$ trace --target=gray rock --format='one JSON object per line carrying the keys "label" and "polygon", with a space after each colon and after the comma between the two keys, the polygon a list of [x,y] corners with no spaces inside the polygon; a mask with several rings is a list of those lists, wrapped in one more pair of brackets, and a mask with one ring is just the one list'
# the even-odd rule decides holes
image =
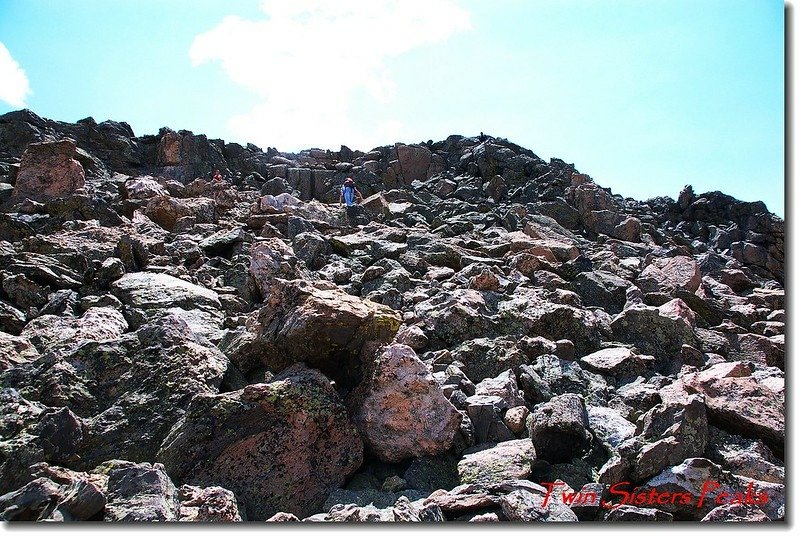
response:
{"label": "gray rock", "polygon": [[125,304],[144,310],[157,310],[172,307],[178,307],[186,309],[222,309],[217,292],[165,274],[138,272],[127,274],[111,284],[112,293]]}
{"label": "gray rock", "polygon": [[589,428],[599,440],[612,450],[618,448],[620,444],[634,436],[636,431],[636,426],[632,423],[628,421],[613,409],[604,407],[587,406],[587,411]]}
{"label": "gray rock", "polygon": [[179,517],[179,503],[177,490],[161,464],[137,463],[122,461],[112,461],[108,466],[108,498],[104,514],[104,521],[136,522],[176,521]]}
{"label": "gray rock", "polygon": [[180,506],[180,521],[197,522],[237,522],[242,520],[234,494],[229,490],[216,486],[203,488],[185,485],[180,488],[179,494]]}
{"label": "gray rock", "polygon": [[529,417],[527,426],[538,457],[551,462],[557,462],[568,461],[574,457],[578,456],[587,448],[591,435],[587,430],[589,423],[584,401],[579,395],[571,394],[564,394],[553,398],[548,402],[536,406]]}
{"label": "gray rock", "polygon": [[673,518],[672,514],[655,508],[648,508],[629,505],[621,505],[608,511],[604,520],[610,522],[672,522]]}
{"label": "gray rock", "polygon": [[524,401],[518,388],[516,376],[513,371],[509,369],[494,378],[487,378],[475,385],[475,395],[497,396],[502,400],[502,404],[501,408],[504,410],[513,407],[523,405]]}
{"label": "gray rock", "polygon": [[501,497],[500,504],[504,514],[510,521],[533,522],[577,522],[578,518],[567,506],[559,502],[545,502],[545,495],[535,494],[527,490],[516,490]]}

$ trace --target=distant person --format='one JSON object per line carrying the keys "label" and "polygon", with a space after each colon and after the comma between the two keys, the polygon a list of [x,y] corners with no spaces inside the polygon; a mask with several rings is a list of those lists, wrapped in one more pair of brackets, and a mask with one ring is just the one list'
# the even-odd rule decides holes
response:
{"label": "distant person", "polygon": [[487,140],[487,136],[481,131],[479,135],[479,141],[482,142],[486,141]]}
{"label": "distant person", "polygon": [[214,171],[213,178],[212,177],[213,182],[219,182],[223,181],[223,177],[220,171],[218,169]]}
{"label": "distant person", "polygon": [[341,207],[343,200],[349,208],[355,205],[357,201],[359,202],[363,201],[363,196],[356,187],[353,179],[349,177],[344,181],[340,194],[339,203]]}

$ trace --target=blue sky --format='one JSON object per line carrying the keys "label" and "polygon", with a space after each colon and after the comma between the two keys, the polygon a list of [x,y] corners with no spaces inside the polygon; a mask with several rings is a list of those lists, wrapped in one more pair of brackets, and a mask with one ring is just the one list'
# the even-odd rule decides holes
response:
{"label": "blue sky", "polygon": [[397,141],[414,142],[482,131],[526,146],[543,158],[563,158],[617,193],[641,199],[659,195],[676,196],[684,184],[693,184],[695,191],[720,190],[745,200],[763,199],[771,210],[783,216],[784,194],[784,69],[783,2],[771,0],[458,0],[331,2],[320,0],[271,1],[149,0],[74,0],[67,2],[36,0],[0,0],[0,114],[26,106],[42,116],[70,122],[86,117],[128,121],[137,135],[155,133],[162,125],[282,150],[345,145],[363,150]]}

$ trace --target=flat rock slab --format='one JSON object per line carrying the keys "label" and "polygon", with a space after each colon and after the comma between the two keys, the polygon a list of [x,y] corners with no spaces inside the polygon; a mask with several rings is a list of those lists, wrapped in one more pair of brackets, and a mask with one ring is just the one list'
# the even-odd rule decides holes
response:
{"label": "flat rock slab", "polygon": [[124,303],[143,310],[158,309],[164,309],[174,307],[180,307],[188,310],[200,307],[216,309],[222,309],[217,292],[165,274],[142,272],[135,272],[126,274],[111,284],[112,293]]}
{"label": "flat rock slab", "polygon": [[531,474],[531,466],[536,458],[536,452],[529,438],[503,442],[496,444],[485,444],[476,446],[467,450],[459,463],[457,467],[461,484],[467,484],[472,483],[486,485],[509,479],[525,479]]}

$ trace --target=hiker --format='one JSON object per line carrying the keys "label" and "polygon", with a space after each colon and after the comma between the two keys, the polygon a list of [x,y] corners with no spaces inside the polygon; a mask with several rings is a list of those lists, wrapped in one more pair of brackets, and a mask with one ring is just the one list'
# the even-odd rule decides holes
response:
{"label": "hiker", "polygon": [[214,171],[214,172],[212,180],[215,182],[221,182],[223,179],[223,177],[219,170],[218,169]]}
{"label": "hiker", "polygon": [[356,199],[359,202],[363,201],[363,197],[356,187],[353,179],[349,177],[344,181],[340,194],[339,203],[341,207],[343,199],[349,208],[356,203]]}

